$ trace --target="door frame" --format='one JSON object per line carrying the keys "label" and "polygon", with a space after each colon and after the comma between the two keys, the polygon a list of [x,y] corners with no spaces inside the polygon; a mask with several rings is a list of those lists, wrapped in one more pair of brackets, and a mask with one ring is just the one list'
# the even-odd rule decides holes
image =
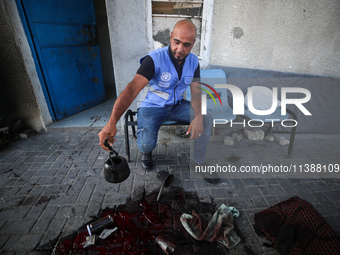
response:
{"label": "door frame", "polygon": [[29,46],[31,50],[32,55],[36,70],[38,78],[39,79],[46,103],[51,117],[53,121],[57,121],[56,116],[54,111],[52,105],[49,94],[47,88],[45,79],[37,53],[32,38],[25,11],[23,7],[23,4],[21,0],[15,0],[18,10],[18,11],[23,27]]}

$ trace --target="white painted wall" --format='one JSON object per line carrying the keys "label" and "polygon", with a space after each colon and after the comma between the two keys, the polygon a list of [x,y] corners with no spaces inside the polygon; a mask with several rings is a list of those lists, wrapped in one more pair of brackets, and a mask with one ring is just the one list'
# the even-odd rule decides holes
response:
{"label": "white painted wall", "polygon": [[[115,72],[115,77],[116,91],[118,96],[123,91],[127,84],[131,81],[139,67],[139,59],[146,55],[150,49],[150,45],[147,34],[147,22],[146,15],[148,7],[146,1],[134,0],[125,1],[121,0],[106,0],[107,15],[113,63]],[[132,109],[136,109],[136,100],[131,107]]]}
{"label": "white painted wall", "polygon": [[257,0],[215,0],[212,25],[212,34],[210,64],[215,65],[269,70],[289,72],[309,74],[340,78],[340,0],[303,0],[299,1],[291,0],[273,0],[269,1]]}

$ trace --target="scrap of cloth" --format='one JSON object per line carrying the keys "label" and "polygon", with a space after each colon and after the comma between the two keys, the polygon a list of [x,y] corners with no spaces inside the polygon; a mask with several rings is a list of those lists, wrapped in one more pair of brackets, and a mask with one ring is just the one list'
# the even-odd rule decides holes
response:
{"label": "scrap of cloth", "polygon": [[291,197],[291,198],[254,215],[255,226],[265,237],[271,241],[272,246],[278,250],[281,255],[286,255],[309,254],[307,255],[318,254],[340,254],[340,239],[337,235],[326,222],[319,212],[308,202],[298,197]]}
{"label": "scrap of cloth", "polygon": [[223,203],[214,214],[210,214],[196,213],[193,209],[192,215],[184,213],[180,219],[182,224],[191,236],[197,240],[202,241],[206,241],[213,242],[217,241],[224,245],[229,249],[237,245],[241,240],[234,230],[234,222],[233,218],[239,216],[239,212],[236,208],[232,207],[228,207]]}

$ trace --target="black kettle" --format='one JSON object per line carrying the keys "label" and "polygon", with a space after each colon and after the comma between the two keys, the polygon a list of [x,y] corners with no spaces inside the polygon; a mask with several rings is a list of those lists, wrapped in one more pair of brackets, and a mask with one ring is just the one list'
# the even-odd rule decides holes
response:
{"label": "black kettle", "polygon": [[128,178],[130,174],[130,169],[128,164],[125,158],[118,156],[118,153],[108,144],[107,139],[104,143],[105,146],[110,149],[110,153],[108,158],[104,165],[104,176],[105,180],[111,183],[118,183],[122,182]]}

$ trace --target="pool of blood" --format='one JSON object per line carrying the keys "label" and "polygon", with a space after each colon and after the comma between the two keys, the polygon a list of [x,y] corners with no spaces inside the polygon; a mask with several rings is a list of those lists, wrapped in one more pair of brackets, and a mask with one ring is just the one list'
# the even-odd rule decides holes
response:
{"label": "pool of blood", "polygon": [[[180,222],[180,218],[183,213],[191,213],[193,209],[197,212],[208,213],[214,213],[216,208],[213,200],[209,203],[201,202],[196,194],[191,192],[186,192],[179,188],[173,188],[168,192],[163,194],[160,200],[157,203],[156,198],[158,192],[154,192],[147,196],[144,193],[141,200],[135,201],[131,201],[117,207],[101,209],[99,213],[88,222],[72,234],[57,241],[53,248],[52,254],[64,255],[69,254],[96,254],[100,255],[119,254],[165,254],[155,241],[156,237],[160,235],[176,247],[173,254],[206,254],[210,253],[219,254],[225,254],[226,250],[216,243],[197,241],[192,238],[183,227]],[[89,234],[86,226],[91,223],[108,215],[112,215],[113,223],[105,228],[112,229],[116,227],[119,228],[105,239],[101,239],[97,238],[95,244],[91,246],[85,247],[86,239]],[[101,231],[93,234],[99,235]]]}

